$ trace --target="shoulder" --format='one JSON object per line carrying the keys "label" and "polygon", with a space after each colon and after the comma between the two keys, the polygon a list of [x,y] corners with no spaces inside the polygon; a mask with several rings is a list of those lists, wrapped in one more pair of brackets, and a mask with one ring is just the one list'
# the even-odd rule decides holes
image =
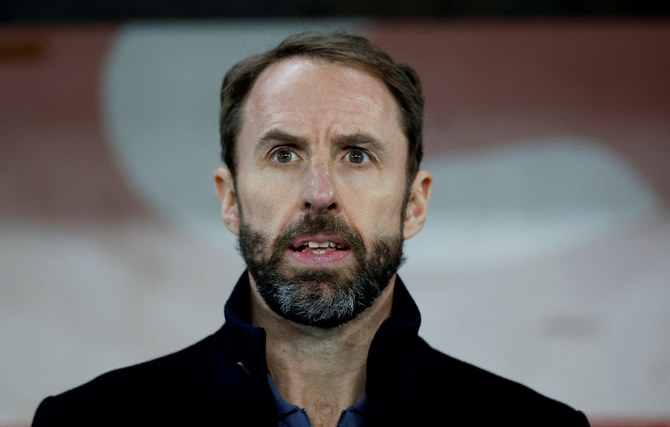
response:
{"label": "shoulder", "polygon": [[212,347],[216,345],[215,340],[210,336],[182,350],[148,361],[107,372],[85,383],[57,395],[45,398],[38,407],[33,418],[33,427],[62,425],[77,426],[82,425],[139,425],[128,422],[128,415],[133,414],[144,424],[157,424],[172,411],[173,415],[180,413],[179,408],[203,406],[208,404],[207,399],[212,399],[214,386],[214,377],[234,374]]}
{"label": "shoulder", "polygon": [[[419,362],[416,366],[418,373],[417,378],[421,378],[424,387],[439,391],[434,397],[443,402],[447,401],[452,403],[454,408],[460,408],[461,413],[468,413],[471,421],[481,418],[485,420],[512,420],[517,425],[572,426],[589,426],[586,417],[579,411],[564,403],[543,394],[518,382],[438,351],[421,340]],[[472,425],[480,425],[474,421]]]}

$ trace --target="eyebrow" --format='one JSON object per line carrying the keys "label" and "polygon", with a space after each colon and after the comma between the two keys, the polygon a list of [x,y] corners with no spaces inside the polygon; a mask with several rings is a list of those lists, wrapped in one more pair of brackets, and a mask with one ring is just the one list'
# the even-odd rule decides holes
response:
{"label": "eyebrow", "polygon": [[262,136],[257,142],[255,148],[255,152],[258,154],[265,152],[267,146],[279,143],[283,145],[301,146],[306,144],[307,142],[304,138],[288,133],[278,129],[271,129]]}
{"label": "eyebrow", "polygon": [[364,147],[368,147],[373,149],[373,151],[384,151],[387,145],[387,144],[378,138],[370,134],[361,132],[356,132],[358,133],[338,136],[334,141],[334,144],[345,147],[347,146]]}
{"label": "eyebrow", "polygon": [[[283,145],[302,146],[307,145],[307,141],[305,138],[288,133],[279,129],[271,129],[262,136],[256,144],[255,152],[260,153],[264,152],[267,146],[279,143]],[[334,139],[333,144],[342,147],[352,146],[361,147],[368,147],[377,151],[384,151],[387,144],[369,133],[359,132],[354,134],[340,135]]]}

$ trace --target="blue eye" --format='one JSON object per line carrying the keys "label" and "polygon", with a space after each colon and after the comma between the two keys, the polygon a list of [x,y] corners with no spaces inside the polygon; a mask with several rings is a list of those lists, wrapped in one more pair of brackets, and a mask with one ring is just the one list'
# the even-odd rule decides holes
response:
{"label": "blue eye", "polygon": [[362,164],[367,161],[369,160],[369,154],[363,150],[354,149],[354,150],[349,151],[347,154],[347,158],[351,163],[358,164]]}
{"label": "blue eye", "polygon": [[279,163],[289,163],[294,160],[295,156],[295,155],[291,150],[285,149],[280,149],[275,152],[273,156],[275,160]]}

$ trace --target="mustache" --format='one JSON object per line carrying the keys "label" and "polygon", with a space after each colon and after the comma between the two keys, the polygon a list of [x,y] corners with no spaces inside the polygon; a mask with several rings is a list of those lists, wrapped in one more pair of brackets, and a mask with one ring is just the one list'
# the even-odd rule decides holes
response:
{"label": "mustache", "polygon": [[322,233],[327,234],[334,234],[342,238],[355,253],[364,249],[364,244],[361,236],[343,219],[332,214],[322,214],[316,215],[311,213],[307,213],[297,221],[286,227],[286,228],[275,241],[275,248],[281,250],[291,245],[294,240],[302,235]]}

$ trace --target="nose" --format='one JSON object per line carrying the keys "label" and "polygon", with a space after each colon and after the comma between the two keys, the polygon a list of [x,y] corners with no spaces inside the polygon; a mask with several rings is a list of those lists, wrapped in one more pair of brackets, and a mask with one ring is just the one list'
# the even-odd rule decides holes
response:
{"label": "nose", "polygon": [[338,208],[337,197],[335,188],[328,164],[324,161],[313,161],[309,169],[303,192],[303,209],[308,212],[316,214],[322,214],[327,212],[336,210]]}

